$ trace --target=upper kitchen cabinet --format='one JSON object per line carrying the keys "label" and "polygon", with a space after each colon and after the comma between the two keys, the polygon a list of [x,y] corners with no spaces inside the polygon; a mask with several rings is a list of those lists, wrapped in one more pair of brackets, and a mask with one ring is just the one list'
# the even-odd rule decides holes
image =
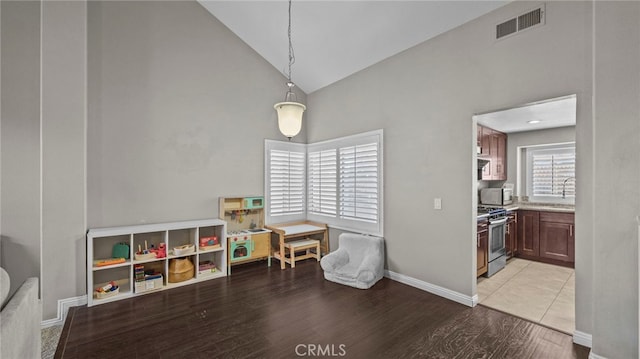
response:
{"label": "upper kitchen cabinet", "polygon": [[486,159],[490,162],[482,169],[482,180],[501,180],[503,181],[507,179],[506,164],[506,148],[507,134],[494,130],[490,128],[478,125],[479,146],[478,156]]}
{"label": "upper kitchen cabinet", "polygon": [[506,149],[507,135],[500,132],[494,131],[492,136],[496,151],[495,157],[494,180],[507,180],[507,175],[506,168],[507,158]]}

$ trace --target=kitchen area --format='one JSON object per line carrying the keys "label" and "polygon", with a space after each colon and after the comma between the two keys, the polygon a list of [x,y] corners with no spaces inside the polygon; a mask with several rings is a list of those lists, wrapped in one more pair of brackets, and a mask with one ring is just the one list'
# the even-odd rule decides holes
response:
{"label": "kitchen area", "polygon": [[571,334],[575,329],[575,217],[575,123],[576,95],[570,95],[480,115],[473,116],[477,125],[477,189],[478,193],[476,242],[477,252],[477,291],[479,304],[511,314]]}

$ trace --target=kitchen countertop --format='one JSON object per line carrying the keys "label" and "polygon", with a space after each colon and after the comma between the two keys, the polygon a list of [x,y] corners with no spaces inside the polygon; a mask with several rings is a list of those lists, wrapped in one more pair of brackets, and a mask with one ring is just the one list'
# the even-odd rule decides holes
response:
{"label": "kitchen countertop", "polygon": [[[503,208],[508,211],[522,210],[545,211],[550,212],[571,213],[575,213],[575,206],[571,205],[546,204],[542,203],[521,203],[517,203],[505,206],[494,206],[497,208]],[[477,215],[477,219],[481,219],[488,218],[488,213]]]}
{"label": "kitchen countertop", "polygon": [[506,206],[504,208],[509,211],[520,209],[521,210],[547,211],[550,212],[575,213],[575,206],[569,205],[544,204],[542,203],[517,203],[512,205]]}

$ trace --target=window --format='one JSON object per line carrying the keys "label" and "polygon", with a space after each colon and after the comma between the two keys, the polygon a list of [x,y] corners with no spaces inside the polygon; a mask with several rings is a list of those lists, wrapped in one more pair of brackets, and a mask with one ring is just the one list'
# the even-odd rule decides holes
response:
{"label": "window", "polygon": [[359,145],[340,148],[340,217],[347,219],[378,223],[378,147],[376,142]]}
{"label": "window", "polygon": [[383,134],[382,129],[356,135],[334,139],[308,145],[308,185],[309,189],[308,196],[307,219],[325,222],[335,228],[383,236],[383,219],[382,215],[383,201],[383,183],[382,158]]}
{"label": "window", "polygon": [[575,198],[575,144],[568,145],[549,145],[533,147],[527,149],[527,193],[530,201],[555,202],[564,202],[573,203]]}
{"label": "window", "polygon": [[308,219],[329,224],[333,227],[357,232],[383,236],[383,181],[382,160],[383,134],[382,129],[361,134],[329,140],[307,145],[267,140],[265,144],[266,182],[267,204],[267,223],[285,222],[292,220]]}
{"label": "window", "polygon": [[267,223],[273,223],[305,219],[305,208],[306,176],[305,172],[306,164],[306,149],[304,144],[290,143],[266,140],[265,145],[265,160],[266,176],[265,180],[267,191],[265,192],[268,206],[266,210]]}
{"label": "window", "polygon": [[335,216],[337,212],[337,149],[328,149],[326,150],[321,150],[308,153],[308,201],[307,209],[309,213],[320,215]]}

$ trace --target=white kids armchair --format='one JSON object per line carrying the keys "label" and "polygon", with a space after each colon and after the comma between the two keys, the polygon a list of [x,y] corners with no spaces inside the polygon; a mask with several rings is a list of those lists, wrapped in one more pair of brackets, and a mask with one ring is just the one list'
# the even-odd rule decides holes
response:
{"label": "white kids armchair", "polygon": [[321,262],[321,266],[324,271],[324,276],[326,280],[361,289],[368,289],[383,277],[384,271],[384,239],[382,238],[350,233],[344,233],[339,236],[339,248],[322,258]]}

